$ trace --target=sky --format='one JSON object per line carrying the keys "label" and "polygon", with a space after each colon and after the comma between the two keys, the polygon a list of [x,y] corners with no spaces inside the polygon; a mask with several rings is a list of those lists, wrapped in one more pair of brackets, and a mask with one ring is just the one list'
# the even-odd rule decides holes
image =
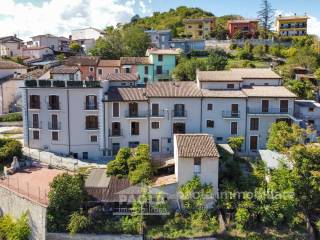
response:
{"label": "sky", "polygon": [[[0,0],[1,4],[0,11],[0,36],[17,34],[17,36],[25,40],[34,35],[49,33],[68,37],[71,33],[71,29],[81,28],[90,26],[102,29],[109,25],[115,25],[120,22],[128,22],[134,14],[138,14],[141,16],[150,16],[154,12],[158,11],[162,12],[182,5],[193,7],[198,7],[211,12],[218,16],[229,14],[238,14],[248,18],[255,18],[260,7],[261,0]],[[320,35],[320,4],[319,0],[269,0],[276,11],[276,14],[289,15],[296,13],[301,16],[307,13],[309,17],[309,28],[308,33]]]}

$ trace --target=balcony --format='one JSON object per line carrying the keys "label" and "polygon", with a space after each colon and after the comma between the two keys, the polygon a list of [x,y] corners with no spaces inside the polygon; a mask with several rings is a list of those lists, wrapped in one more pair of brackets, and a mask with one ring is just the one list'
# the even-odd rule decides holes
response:
{"label": "balcony", "polygon": [[48,110],[61,110],[60,107],[60,103],[58,104],[52,104],[48,103],[47,107],[48,105]]}
{"label": "balcony", "polygon": [[85,103],[84,105],[84,109],[87,110],[98,110],[98,105],[95,103],[91,104],[93,103]]}
{"label": "balcony", "polygon": [[125,118],[147,118],[149,116],[149,112],[147,111],[139,111],[137,112],[133,111],[135,112],[131,111],[125,111]]}
{"label": "balcony", "polygon": [[32,129],[42,129],[42,122],[41,121],[39,122],[31,122],[33,121],[29,122],[29,128]]}
{"label": "balcony", "polygon": [[30,110],[35,109],[33,110],[38,110],[42,107],[40,107],[40,103],[30,102],[29,107]]}
{"label": "balcony", "polygon": [[279,115],[283,115],[281,114],[287,115],[292,113],[292,109],[290,108],[270,108],[266,109],[256,108],[248,108],[247,111],[249,114],[270,115],[274,114]]}
{"label": "balcony", "polygon": [[177,111],[173,110],[172,113],[173,118],[186,118],[187,116],[187,111],[186,110],[182,111]]}
{"label": "balcony", "polygon": [[238,111],[222,111],[222,117],[225,118],[240,118],[240,112]]}
{"label": "balcony", "polygon": [[48,129],[51,130],[61,130],[61,122],[48,122]]}
{"label": "balcony", "polygon": [[119,137],[123,136],[123,132],[122,129],[109,129],[109,137]]}
{"label": "balcony", "polygon": [[160,110],[157,112],[152,112],[152,110],[150,110],[150,112],[149,116],[152,118],[161,118],[165,117],[165,111],[164,110]]}

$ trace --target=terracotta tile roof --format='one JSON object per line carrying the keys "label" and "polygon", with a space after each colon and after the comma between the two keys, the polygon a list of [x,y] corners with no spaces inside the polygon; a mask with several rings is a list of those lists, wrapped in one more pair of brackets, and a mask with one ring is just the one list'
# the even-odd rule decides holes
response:
{"label": "terracotta tile roof", "polygon": [[190,158],[197,157],[208,157],[219,158],[220,156],[215,143],[212,135],[206,134],[176,134],[175,137],[176,137],[178,153],[178,157],[186,157]]}
{"label": "terracotta tile roof", "polygon": [[98,66],[99,67],[120,67],[121,65],[121,64],[120,60],[100,60]]}
{"label": "terracotta tile roof", "polygon": [[261,68],[234,68],[230,70],[220,71],[198,71],[197,74],[199,81],[208,82],[221,82],[232,81],[239,82],[244,80],[245,79],[281,79],[281,77],[273,71],[271,69]]}
{"label": "terracotta tile roof", "polygon": [[185,19],[182,21],[185,23],[191,23],[206,22],[215,21],[215,18],[213,17],[203,17],[205,18],[201,18]]}
{"label": "terracotta tile roof", "polygon": [[152,181],[151,186],[154,187],[159,187],[161,186],[173,184],[177,183],[177,180],[175,174],[171,174],[173,175],[168,175],[155,177]]}
{"label": "terracotta tile roof", "polygon": [[24,69],[28,67],[25,66],[12,61],[6,60],[0,60],[0,69]]}
{"label": "terracotta tile roof", "polygon": [[11,41],[18,42],[22,42],[24,41],[20,39],[15,36],[7,36],[5,37],[1,37],[0,39],[0,43],[10,42]]}
{"label": "terracotta tile roof", "polygon": [[307,16],[279,16],[275,18],[278,20],[285,20],[300,19],[309,19],[309,17]]}
{"label": "terracotta tile roof", "polygon": [[149,56],[151,54],[155,54],[172,55],[179,55],[181,53],[179,49],[171,48],[173,49],[163,49],[151,48],[146,51],[146,56]]}
{"label": "terracotta tile roof", "polygon": [[37,46],[33,47],[31,47],[23,48],[23,51],[38,50],[47,49],[51,49],[51,48],[44,46],[35,47]]}
{"label": "terracotta tile roof", "polygon": [[98,57],[86,56],[71,56],[65,61],[65,65],[74,66],[79,66],[77,65],[86,66],[97,66],[99,61],[99,59]]}
{"label": "terracotta tile roof", "polygon": [[253,86],[251,87],[243,88],[242,90],[245,95],[249,97],[277,97],[292,98],[296,98],[297,96],[293,93],[283,86]]}
{"label": "terracotta tile roof", "polygon": [[143,65],[147,65],[152,64],[149,59],[148,57],[122,57],[120,58],[121,64],[122,65],[136,65],[140,64]]}
{"label": "terracotta tile roof", "polygon": [[61,66],[55,67],[51,70],[51,74],[74,74],[80,70],[77,66],[67,66],[63,65]]}
{"label": "terracotta tile roof", "polygon": [[106,77],[106,80],[113,81],[137,81],[139,79],[139,75],[136,73],[108,73]]}
{"label": "terracotta tile roof", "polygon": [[197,85],[193,82],[159,82],[152,84],[148,84],[146,88],[148,98],[149,97],[201,97],[202,95],[201,90],[198,89]]}
{"label": "terracotta tile roof", "polygon": [[94,168],[96,169],[92,169],[89,174],[85,180],[85,187],[93,187],[97,188],[99,187],[103,187],[105,188],[109,186],[110,179],[111,178],[106,175],[106,168]]}
{"label": "terracotta tile roof", "polygon": [[202,91],[203,97],[207,97],[222,98],[246,98],[246,95],[240,90],[214,90],[202,89]]}
{"label": "terracotta tile roof", "polygon": [[255,19],[236,19],[234,20],[230,20],[227,22],[232,24],[233,23],[248,23],[255,22],[259,22],[259,20]]}
{"label": "terracotta tile roof", "polygon": [[117,87],[110,87],[108,93],[107,91],[108,100],[106,101],[146,101],[147,99],[144,93],[145,93],[145,89],[143,88],[138,88],[134,87],[130,88],[126,87],[125,88]]}

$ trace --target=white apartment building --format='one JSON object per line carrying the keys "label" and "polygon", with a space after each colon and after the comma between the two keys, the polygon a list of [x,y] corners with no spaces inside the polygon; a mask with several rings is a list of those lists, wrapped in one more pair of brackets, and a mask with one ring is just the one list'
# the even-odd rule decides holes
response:
{"label": "white apartment building", "polygon": [[104,32],[101,30],[95,28],[89,27],[88,28],[78,29],[72,30],[72,41],[76,41],[81,45],[85,52],[86,52],[95,46],[95,43],[98,38],[102,36],[103,36]]}
{"label": "white apartment building", "polygon": [[54,51],[68,51],[69,49],[70,40],[68,38],[55,36],[51,34],[42,34],[44,35],[39,35],[31,37],[32,41],[30,41],[27,43],[27,47],[30,48],[41,47],[45,47],[49,48]]}
{"label": "white apartment building", "polygon": [[[66,155],[72,153],[77,158],[102,158],[106,156],[113,157],[121,147],[134,147],[141,143],[150,144],[153,156],[165,157],[173,155],[173,134],[193,134],[206,133],[214,136],[216,143],[226,143],[230,136],[241,136],[245,137],[245,143],[242,147],[242,152],[246,154],[256,154],[258,150],[265,148],[270,125],[274,122],[282,120],[290,122],[300,122],[294,115],[294,101],[297,97],[281,85],[281,78],[270,69],[234,69],[226,71],[198,72],[196,82],[159,82],[141,87],[122,75],[118,79],[114,73],[112,81],[91,82],[94,84],[101,84],[101,87],[91,88],[73,81],[61,81],[66,84],[61,87],[39,87],[41,83],[35,81],[24,88],[25,144],[33,148],[46,149]],[[95,96],[90,98],[97,102],[98,109],[85,110],[85,103],[91,95]],[[56,131],[50,126],[51,122],[61,122],[58,131],[59,137],[57,142]],[[58,110],[47,109],[50,101],[61,103]],[[34,111],[39,115],[35,117],[35,122],[43,122],[42,129],[36,124],[36,128],[32,127]],[[86,121],[93,122],[95,129],[86,128]],[[36,109],[29,104],[34,101],[39,101],[41,106],[37,105]],[[34,139],[33,130],[37,132]],[[92,142],[92,135],[94,140],[98,138],[96,142]],[[51,119],[53,114],[58,115]]]}

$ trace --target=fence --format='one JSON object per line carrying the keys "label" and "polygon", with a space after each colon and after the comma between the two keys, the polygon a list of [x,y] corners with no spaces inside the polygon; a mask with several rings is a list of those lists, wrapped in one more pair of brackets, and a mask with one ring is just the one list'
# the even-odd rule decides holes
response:
{"label": "fence", "polygon": [[4,178],[0,179],[0,186],[3,186],[10,190],[20,194],[28,198],[29,199],[37,202],[47,206],[48,204],[48,195],[49,189],[44,187],[36,186],[31,182],[27,181],[23,181],[14,175],[9,175]]}

